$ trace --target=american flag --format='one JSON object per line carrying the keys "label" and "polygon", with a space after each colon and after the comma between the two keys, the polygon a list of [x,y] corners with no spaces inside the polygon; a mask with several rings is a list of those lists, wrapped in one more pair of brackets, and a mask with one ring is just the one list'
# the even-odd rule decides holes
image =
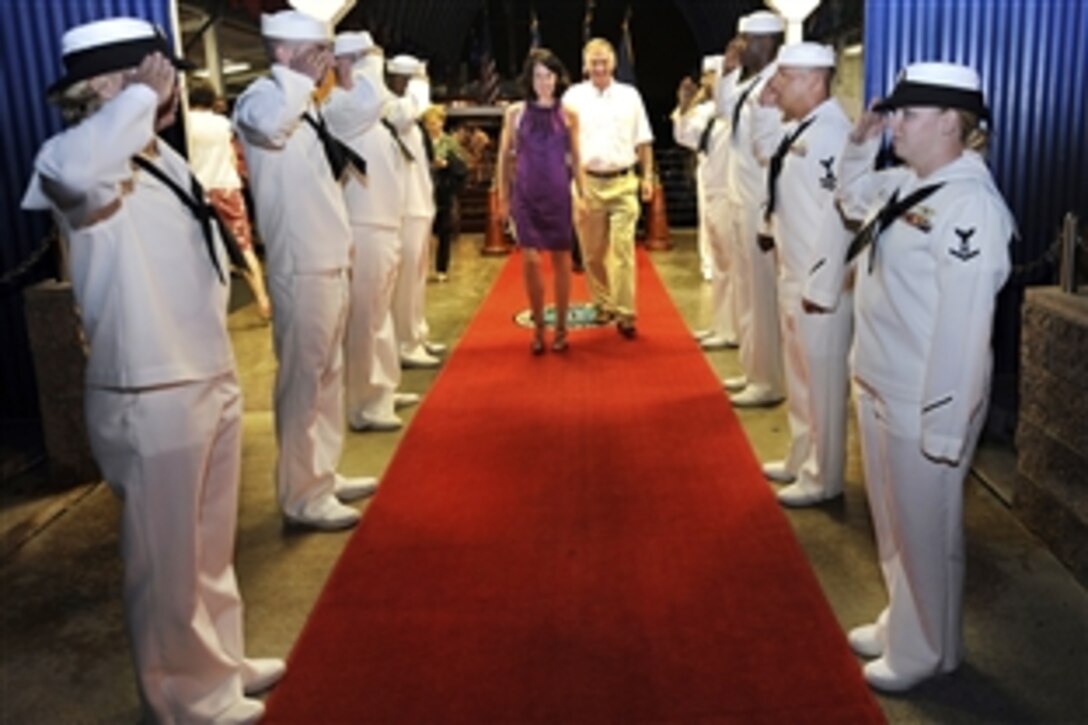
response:
{"label": "american flag", "polygon": [[632,15],[632,7],[628,5],[622,25],[622,35],[619,49],[615,74],[616,79],[633,85],[637,84],[633,46],[630,30],[630,22]]}
{"label": "american flag", "polygon": [[483,21],[480,60],[480,83],[479,102],[484,105],[493,105],[497,102],[500,91],[500,77],[497,71],[495,60],[492,50],[490,26],[490,19],[485,7]]}
{"label": "american flag", "polygon": [[529,30],[530,34],[530,50],[534,50],[540,48],[542,45],[542,41],[539,26],[538,18],[534,6],[531,10]]}

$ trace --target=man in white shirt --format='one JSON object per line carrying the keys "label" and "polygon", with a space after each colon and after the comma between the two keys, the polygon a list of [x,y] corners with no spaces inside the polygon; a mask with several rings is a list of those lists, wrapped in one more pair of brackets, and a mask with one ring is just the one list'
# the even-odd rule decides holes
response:
{"label": "man in white shirt", "polygon": [[771,63],[784,38],[784,22],[776,13],[758,11],[740,19],[741,66],[718,83],[719,113],[731,119],[727,191],[730,206],[729,225],[731,260],[737,270],[736,276],[740,342],[739,359],[744,375],[723,381],[726,388],[734,392],[730,398],[735,407],[775,405],[783,399],[784,379],[775,286],[776,271],[774,253],[758,246],[756,240],[766,183],[764,169],[755,153],[763,139],[757,133],[777,139],[780,135],[777,110],[759,106],[759,94],[775,71]]}
{"label": "man in white shirt", "polygon": [[373,478],[347,478],[335,472],[342,452],[344,429],[343,394],[343,342],[348,310],[352,239],[341,188],[326,156],[327,132],[313,93],[332,65],[331,32],[326,24],[294,10],[262,16],[262,31],[272,58],[271,77],[255,80],[237,100],[233,119],[244,145],[259,226],[266,242],[270,292],[272,296],[274,345],[279,365],[275,390],[276,432],[279,449],[276,480],[280,505],[289,523],[325,530],[349,528],[359,521],[359,512],[340,503],[373,494],[377,486]]}
{"label": "man in white shirt", "polygon": [[65,74],[49,91],[72,126],[46,141],[35,160],[35,172],[22,204],[25,209],[50,211],[68,244],[72,285],[88,350],[85,409],[91,447],[105,479],[123,503],[121,514],[125,617],[146,721],[255,723],[265,711],[261,701],[247,697],[273,685],[286,671],[282,660],[244,657],[242,604],[233,568],[241,447],[241,395],[226,325],[227,259],[218,227],[200,223],[210,210],[184,159],[155,135],[175,122],[179,88],[168,44],[156,27],[141,19],[120,17],[83,24],[63,34]]}
{"label": "man in white shirt", "polygon": [[190,164],[220,216],[229,226],[243,253],[248,269],[244,272],[245,278],[253,293],[260,317],[267,321],[272,315],[260,263],[253,249],[252,232],[242,189],[242,182],[238,169],[230,120],[212,109],[217,99],[214,88],[208,82],[196,79],[191,82],[189,93],[189,110],[186,119],[186,129],[189,145]]}
{"label": "man in white shirt", "polygon": [[[619,332],[630,340],[636,334],[636,274],[634,248],[635,230],[640,211],[639,198],[648,203],[652,198],[654,173],[652,144],[653,136],[641,96],[635,87],[616,81],[613,76],[616,63],[615,51],[607,40],[596,38],[587,43],[583,52],[584,69],[589,79],[571,87],[563,96],[562,103],[578,114],[582,164],[587,182],[583,198],[575,197],[574,214],[592,300],[597,309],[597,319],[601,324],[616,318]],[[636,164],[641,176],[635,176]]]}
{"label": "man in white shirt", "polygon": [[411,159],[405,166],[403,205],[401,209],[401,254],[393,301],[393,321],[402,364],[407,367],[434,368],[441,362],[437,355],[445,350],[445,346],[428,340],[429,326],[426,320],[426,296],[431,232],[436,209],[429,159],[420,118],[430,104],[430,86],[424,63],[411,55],[398,55],[387,61],[386,68],[389,89],[393,96],[384,108],[384,118],[397,132]]}
{"label": "man in white shirt", "polygon": [[[734,273],[730,260],[727,234],[729,207],[726,191],[728,154],[730,147],[730,119],[718,115],[713,99],[714,87],[721,76],[726,56],[708,56],[713,62],[704,65],[703,85],[698,88],[687,78],[678,89],[678,106],[673,115],[674,137],[677,143],[697,152],[697,186],[700,252],[705,243],[709,264],[711,286],[711,320],[708,328],[695,333],[703,348],[710,350],[737,346],[737,336]],[[737,53],[729,55],[730,71],[737,61]]]}
{"label": "man in white shirt", "polygon": [[401,228],[407,170],[407,150],[389,125],[382,123],[382,113],[392,97],[384,83],[384,56],[367,31],[338,33],[334,48],[339,86],[332,91],[324,114],[330,130],[367,160],[367,174],[351,168],[345,178],[344,195],[354,241],[354,255],[349,319],[345,343],[347,424],[355,431],[387,431],[399,429],[403,424],[394,409],[419,401],[416,394],[395,392],[401,380],[401,368],[391,310],[401,257]]}
{"label": "man in white shirt", "polygon": [[848,384],[847,355],[851,338],[853,306],[851,288],[844,281],[830,306],[820,314],[803,306],[804,289],[810,277],[821,273],[820,249],[845,248],[851,238],[834,205],[839,165],[852,124],[829,91],[836,58],[832,47],[811,43],[798,43],[781,47],[776,60],[777,71],[759,99],[766,106],[776,105],[792,128],[763,153],[769,161],[765,221],[772,226],[778,262],[778,298],[787,387],[790,446],[784,459],[764,464],[764,473],[773,480],[794,482],[777,492],[779,501],[788,506],[807,506],[842,495],[845,463]]}

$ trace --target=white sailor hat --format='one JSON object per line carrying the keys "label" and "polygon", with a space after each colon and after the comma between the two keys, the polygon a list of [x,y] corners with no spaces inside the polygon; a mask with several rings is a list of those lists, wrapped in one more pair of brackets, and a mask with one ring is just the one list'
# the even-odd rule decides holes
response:
{"label": "white sailor hat", "polygon": [[366,52],[375,46],[374,42],[370,33],[366,31],[360,31],[358,32],[343,32],[336,35],[334,46],[334,55],[342,55]]}
{"label": "white sailor hat", "polygon": [[738,32],[745,34],[776,34],[785,32],[785,24],[781,16],[769,11],[763,10],[754,12],[748,15],[741,17],[738,23]]}
{"label": "white sailor hat", "polygon": [[411,76],[420,73],[424,67],[423,62],[411,55],[400,54],[395,56],[387,61],[387,70],[390,74]]}
{"label": "white sailor hat", "polygon": [[835,53],[831,46],[810,42],[800,42],[782,46],[777,53],[776,62],[779,67],[814,68],[835,68]]}
{"label": "white sailor hat", "polygon": [[187,70],[195,67],[184,59],[176,58],[162,30],[146,20],[129,17],[116,17],[83,24],[66,31],[62,37],[62,58],[66,74],[48,88],[47,92],[51,97],[75,83],[101,74],[130,68],[138,65],[148,55],[158,51],[171,60],[176,68]]}
{"label": "white sailor hat", "polygon": [[285,40],[324,42],[332,40],[332,30],[329,24],[321,20],[295,10],[286,10],[268,14],[261,14],[261,33],[263,37]]}
{"label": "white sailor hat", "polygon": [[974,69],[963,65],[944,62],[925,62],[908,65],[902,70],[892,93],[873,107],[878,111],[888,111],[911,106],[930,106],[961,109],[977,114],[981,119],[989,119],[989,112],[984,103],[979,75]]}
{"label": "white sailor hat", "polygon": [[719,54],[717,55],[712,55],[704,56],[702,60],[702,72],[705,73],[712,72],[717,73],[721,73],[724,57],[723,55]]}

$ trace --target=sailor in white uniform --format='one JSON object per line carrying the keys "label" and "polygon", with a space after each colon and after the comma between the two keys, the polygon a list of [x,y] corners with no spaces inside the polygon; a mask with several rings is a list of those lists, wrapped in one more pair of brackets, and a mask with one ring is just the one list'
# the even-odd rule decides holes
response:
{"label": "sailor in white uniform", "polygon": [[785,24],[781,17],[768,11],[757,11],[740,19],[738,28],[742,45],[741,66],[722,78],[718,85],[716,100],[719,114],[730,118],[730,151],[728,155],[727,195],[729,200],[728,227],[731,261],[737,270],[735,277],[740,350],[739,359],[744,375],[722,381],[726,388],[733,392],[729,399],[737,407],[776,405],[784,397],[784,378],[775,287],[776,272],[774,254],[758,246],[756,240],[766,182],[765,173],[756,156],[756,148],[763,142],[757,132],[778,140],[781,135],[777,110],[759,105],[760,93],[775,71],[772,61],[784,37]]}
{"label": "sailor in white uniform", "polygon": [[395,287],[393,306],[393,321],[402,364],[407,367],[428,368],[437,366],[441,359],[435,356],[445,350],[445,345],[428,341],[429,327],[426,318],[426,286],[431,233],[436,208],[430,166],[424,134],[419,122],[422,114],[430,105],[430,86],[423,63],[412,55],[398,55],[388,60],[386,66],[390,87],[395,97],[385,108],[385,118],[397,131],[412,160],[406,166],[401,225],[401,261]]}
{"label": "sailor in white uniform", "polygon": [[819,275],[823,266],[816,257],[824,247],[844,249],[851,237],[834,204],[840,161],[852,125],[839,103],[831,97],[830,86],[836,58],[832,47],[811,43],[798,43],[781,47],[776,60],[777,69],[760,101],[777,106],[791,127],[772,148],[761,149],[769,164],[765,221],[771,226],[778,263],[778,299],[787,387],[790,446],[784,459],[764,464],[763,471],[771,480],[794,482],[777,493],[779,501],[788,506],[807,506],[842,494],[846,453],[847,411],[849,377],[847,360],[852,332],[852,292],[845,282],[820,311],[803,308],[803,291],[811,275]]}
{"label": "sailor in white uniform", "polygon": [[123,502],[121,517],[125,615],[141,700],[147,720],[164,723],[245,723],[258,721],[265,708],[249,696],[272,685],[285,673],[282,660],[244,658],[242,604],[233,567],[241,451],[241,395],[226,325],[229,269],[222,236],[206,215],[210,208],[184,159],[155,134],[174,123],[178,106],[178,86],[168,44],[159,31],[144,20],[121,17],[87,23],[65,32],[62,43],[67,74],[49,90],[72,126],[47,141],[39,152],[23,208],[51,211],[68,245],[72,284],[88,349],[85,410],[91,447],[107,483]]}
{"label": "sailor in white uniform", "polygon": [[345,178],[344,195],[354,241],[354,256],[349,317],[345,343],[347,425],[356,431],[390,431],[403,427],[395,408],[418,402],[418,394],[396,392],[401,380],[401,369],[391,310],[401,255],[401,226],[407,169],[407,150],[391,126],[382,122],[383,110],[391,94],[384,84],[384,56],[368,32],[344,32],[337,35],[334,48],[339,86],[332,91],[324,112],[330,130],[367,160],[366,175],[350,168]]}
{"label": "sailor in white uniform", "polygon": [[325,151],[336,140],[330,138],[313,93],[333,64],[331,32],[326,24],[294,10],[262,16],[262,33],[272,53],[271,77],[256,79],[237,100],[233,121],[243,143],[258,224],[266,244],[269,290],[273,299],[273,334],[278,366],[275,390],[276,437],[279,448],[276,476],[279,503],[288,522],[327,531],[356,525],[360,513],[340,502],[371,495],[377,487],[374,478],[346,478],[335,471],[342,453],[345,420],[343,408],[343,343],[348,310],[352,238],[341,188]]}
{"label": "sailor in white uniform", "polygon": [[699,223],[698,229],[700,257],[707,257],[702,267],[709,271],[711,286],[710,327],[695,333],[703,348],[710,350],[737,346],[736,309],[727,234],[729,207],[726,191],[727,161],[730,145],[729,118],[718,115],[712,89],[721,76],[724,55],[704,57],[703,70],[703,84],[697,87],[689,78],[682,82],[678,94],[679,103],[672,115],[674,138],[677,143],[697,153],[696,175]]}
{"label": "sailor in white uniform", "polygon": [[[950,63],[920,63],[907,66],[890,96],[877,104],[857,122],[843,159],[839,198],[845,215],[870,222],[851,244],[850,254],[857,253],[855,342],[852,361],[867,492],[889,604],[873,622],[851,630],[848,641],[860,656],[876,658],[864,666],[865,677],[872,687],[886,691],[903,691],[931,676],[955,670],[962,658],[962,595],[964,571],[963,485],[987,411],[992,362],[991,337],[995,300],[1010,272],[1009,247],[1016,225],[981,155],[973,149],[985,143],[979,124],[989,119],[975,70]],[[884,127],[891,128],[895,152],[907,165],[874,173],[873,164]]]}

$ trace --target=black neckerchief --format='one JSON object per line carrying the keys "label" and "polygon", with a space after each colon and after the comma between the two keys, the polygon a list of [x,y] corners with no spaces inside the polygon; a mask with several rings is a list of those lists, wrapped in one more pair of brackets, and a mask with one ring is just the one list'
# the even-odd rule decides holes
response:
{"label": "black neckerchief", "polygon": [[716,116],[711,116],[706,126],[700,136],[697,149],[699,154],[700,153],[707,155],[709,151],[709,146],[712,130],[716,121]]}
{"label": "black neckerchief", "polygon": [[415,161],[414,156],[401,137],[392,123],[388,119],[382,118],[381,125],[387,129],[400,149],[402,155],[407,162],[411,162]]}
{"label": "black neckerchief", "polygon": [[221,282],[225,284],[227,280],[219,262],[215,247],[214,236],[211,225],[213,221],[218,225],[221,238],[231,264],[245,271],[249,271],[248,264],[237,241],[214,207],[207,202],[203,189],[196,177],[190,172],[191,195],[161,169],[145,157],[139,155],[132,157],[133,163],[153,176],[170,189],[184,206],[191,212],[201,227],[207,249],[214,268]]}
{"label": "black neckerchief", "polygon": [[761,76],[757,74],[748,87],[741,94],[733,110],[732,123],[732,136],[735,140],[738,131],[741,113],[745,102],[758,84]]}
{"label": "black neckerchief", "polygon": [[791,147],[808,127],[814,122],[815,117],[810,117],[804,121],[791,133],[785,135],[771,158],[769,163],[767,196],[768,200],[764,215],[765,220],[769,220],[774,211],[776,203],[777,182],[783,169],[785,160]]}
{"label": "black neckerchief", "polygon": [[309,112],[303,112],[302,117],[314,130],[318,136],[323,146],[326,158],[332,171],[334,179],[339,181],[349,165],[355,167],[361,174],[366,175],[367,171],[366,160],[328,131],[324,118],[319,115],[316,120]]}
{"label": "black neckerchief", "polygon": [[869,272],[872,273],[877,249],[877,244],[880,234],[897,219],[914,206],[940,189],[945,184],[941,182],[921,187],[910,194],[902,200],[898,199],[898,189],[894,192],[889,200],[873,219],[864,226],[852,240],[847,250],[846,261],[850,262],[871,244],[873,248],[870,254],[869,263]]}

